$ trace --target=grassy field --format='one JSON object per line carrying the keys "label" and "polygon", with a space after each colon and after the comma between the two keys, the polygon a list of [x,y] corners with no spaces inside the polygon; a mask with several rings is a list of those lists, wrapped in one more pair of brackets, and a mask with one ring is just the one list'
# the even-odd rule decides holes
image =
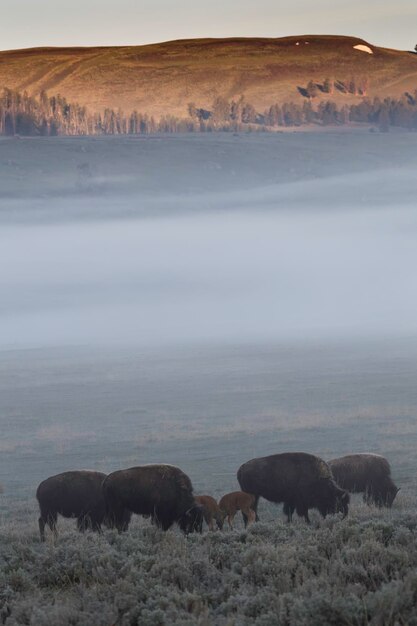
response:
{"label": "grassy field", "polygon": [[[141,624],[264,625],[415,624],[417,545],[415,430],[417,351],[411,341],[384,344],[241,347],[165,353],[146,353],[67,350],[3,352],[1,362],[2,443],[1,472],[4,489],[0,527],[0,617],[4,624],[120,625]],[[35,487],[43,477],[69,468],[90,467],[106,471],[145,462],[172,462],[182,467],[192,478],[196,492],[218,496],[237,487],[236,470],[240,463],[254,456],[288,450],[305,450],[328,458],[353,450],[383,452],[392,463],[394,481],[402,488],[391,511],[366,507],[358,496],[354,496],[349,517],[342,521],[337,517],[322,520],[314,512],[310,528],[301,519],[286,525],[280,508],[262,501],[259,509],[261,521],[245,531],[239,519],[234,531],[226,530],[185,538],[175,529],[164,534],[153,529],[147,520],[135,519],[128,533],[121,536],[106,530],[102,536],[76,534],[73,521],[60,520],[58,540],[39,544]]]}
{"label": "grassy field", "polygon": [[[135,109],[158,117],[167,113],[186,117],[188,102],[194,102],[198,107],[209,108],[217,95],[232,99],[244,95],[260,112],[275,102],[304,101],[298,87],[304,88],[311,79],[321,84],[327,77],[347,82],[352,77],[370,79],[368,95],[397,96],[415,89],[417,73],[417,57],[407,52],[380,48],[354,37],[304,35],[275,39],[209,39],[176,41],[143,46],[91,48],[46,48],[0,52],[0,83],[4,86],[37,95],[44,89],[52,95],[61,94],[71,101],[76,101],[94,110],[101,110],[107,107],[129,111]],[[357,101],[357,97],[343,95],[337,91],[331,98],[346,103]],[[373,55],[353,49],[358,44],[371,45]]]}
{"label": "grassy field", "polygon": [[417,519],[414,500],[392,513],[380,514],[358,505],[346,521],[328,520],[308,527],[298,522],[291,526],[278,521],[254,524],[248,531],[216,532],[186,538],[170,531],[164,534],[144,525],[137,525],[123,537],[109,531],[100,537],[91,535],[79,536],[69,530],[63,533],[56,544],[40,545],[34,527],[2,527],[1,532],[0,555],[1,570],[0,615],[3,624],[72,625],[190,625],[303,625],[307,626],[385,624],[415,624],[417,595]]}

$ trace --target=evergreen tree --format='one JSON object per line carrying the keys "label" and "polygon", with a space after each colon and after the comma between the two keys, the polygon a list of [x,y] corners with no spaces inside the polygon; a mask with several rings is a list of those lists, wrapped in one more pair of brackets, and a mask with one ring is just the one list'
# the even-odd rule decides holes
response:
{"label": "evergreen tree", "polygon": [[242,122],[246,124],[255,123],[257,119],[257,114],[255,108],[249,103],[244,103],[242,110]]}
{"label": "evergreen tree", "polygon": [[315,113],[312,106],[310,99],[309,101],[305,101],[303,104],[302,114],[303,120],[304,123],[309,124],[313,123],[315,119]]}
{"label": "evergreen tree", "polygon": [[317,85],[314,81],[310,80],[307,85],[306,90],[307,97],[311,99],[312,98],[316,97],[318,94],[318,89]]}
{"label": "evergreen tree", "polygon": [[230,105],[228,101],[224,98],[219,96],[214,101],[212,107],[212,115],[213,121],[215,125],[221,125],[222,123],[230,121]]}
{"label": "evergreen tree", "polygon": [[236,101],[232,101],[230,109],[230,117],[232,121],[239,125],[242,121],[242,117],[244,105],[244,97],[243,95]]}
{"label": "evergreen tree", "polygon": [[323,87],[323,92],[329,94],[333,94],[334,90],[334,81],[329,78],[327,78],[324,80]]}
{"label": "evergreen tree", "polygon": [[358,90],[356,81],[354,77],[352,77],[349,82],[348,85],[348,92],[354,95],[358,95]]}
{"label": "evergreen tree", "polygon": [[378,125],[380,132],[387,132],[389,131],[390,121],[389,109],[387,103],[384,103],[379,112],[378,119]]}

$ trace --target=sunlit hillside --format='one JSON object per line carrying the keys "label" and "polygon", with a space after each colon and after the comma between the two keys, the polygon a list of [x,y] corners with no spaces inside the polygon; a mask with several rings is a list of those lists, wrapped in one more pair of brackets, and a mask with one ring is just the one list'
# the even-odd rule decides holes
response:
{"label": "sunlit hillside", "polygon": [[[106,108],[143,111],[156,116],[166,114],[185,115],[190,102],[201,108],[209,107],[217,95],[230,99],[244,97],[260,111],[276,102],[305,100],[305,90],[310,80],[318,84],[316,97],[329,99],[329,93],[323,88],[326,78],[332,81],[331,99],[341,103],[351,103],[364,96],[400,96],[406,91],[414,92],[417,85],[417,55],[404,51],[381,48],[354,37],[303,35],[303,36],[269,39],[250,38],[183,40],[142,46],[87,48],[43,48],[0,52],[0,85],[38,95],[44,90],[52,94],[60,93],[68,99],[86,105],[93,111]],[[362,87],[351,93],[346,89],[352,78]]]}

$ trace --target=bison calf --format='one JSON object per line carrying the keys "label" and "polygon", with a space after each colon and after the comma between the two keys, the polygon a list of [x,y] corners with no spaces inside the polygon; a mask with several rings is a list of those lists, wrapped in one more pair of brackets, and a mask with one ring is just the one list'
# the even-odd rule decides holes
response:
{"label": "bison calf", "polygon": [[[224,518],[220,509],[216,501],[212,496],[206,495],[199,495],[195,497],[195,501],[202,507],[202,511],[204,519],[208,526],[209,530],[214,530],[214,520],[216,523],[218,528],[221,530],[223,526]],[[199,529],[202,533],[202,523]]]}
{"label": "bison calf", "polygon": [[68,471],[48,478],[38,485],[36,495],[40,509],[39,526],[41,541],[45,541],[45,527],[47,523],[56,536],[57,532],[56,526],[58,514],[68,518],[77,518],[78,530],[83,531],[89,528],[100,532],[101,525],[105,521],[105,505],[101,485],[107,474],[95,471],[81,470],[79,471]]}
{"label": "bison calf", "polygon": [[107,477],[103,483],[103,491],[108,515],[112,520],[118,531],[127,530],[123,517],[123,511],[126,509],[133,513],[150,516],[153,523],[163,530],[167,530],[176,522],[185,534],[201,528],[203,517],[202,509],[195,501],[191,482],[188,476],[177,467],[169,465],[160,464],[140,466],[114,472]]}
{"label": "bison calf", "polygon": [[239,510],[241,511],[245,527],[246,527],[248,523],[252,523],[256,520],[255,501],[256,500],[254,495],[240,491],[225,494],[219,501],[219,507],[225,518],[227,515],[227,518],[230,529],[233,529],[233,521],[236,514]]}
{"label": "bison calf", "polygon": [[370,453],[358,453],[334,459],[328,462],[334,478],[339,486],[353,493],[363,493],[363,499],[368,504],[373,503],[380,507],[384,506],[391,507],[399,489],[393,482],[391,478],[391,469],[388,461],[382,456]]}
{"label": "bison calf", "polygon": [[237,477],[242,490],[255,495],[255,502],[253,508],[256,512],[260,496],[274,503],[284,503],[284,509],[290,522],[294,510],[309,523],[308,510],[315,507],[323,517],[338,512],[343,512],[344,517],[348,514],[349,494],[338,486],[333,479],[329,466],[320,458],[306,453],[283,453],[260,458],[256,458],[243,464],[238,470]]}

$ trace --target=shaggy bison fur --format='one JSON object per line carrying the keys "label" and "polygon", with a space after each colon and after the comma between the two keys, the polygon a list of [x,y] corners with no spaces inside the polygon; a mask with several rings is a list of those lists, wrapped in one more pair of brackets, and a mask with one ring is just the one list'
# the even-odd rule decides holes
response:
{"label": "shaggy bison fur", "polygon": [[106,474],[100,472],[84,470],[64,472],[46,479],[38,486],[36,494],[40,509],[39,526],[41,540],[45,541],[45,527],[47,523],[53,533],[57,534],[56,524],[58,514],[68,518],[77,518],[77,525],[80,532],[89,529],[100,531],[102,522],[109,526],[105,513],[105,504],[102,492],[102,482],[106,478]]}
{"label": "shaggy bison fur", "polygon": [[123,513],[125,509],[140,515],[150,516],[153,523],[163,530],[168,530],[176,521],[183,532],[187,533],[200,529],[203,518],[203,510],[195,501],[191,482],[188,476],[177,467],[163,464],[140,466],[114,472],[107,477],[103,483],[103,490],[107,513],[119,531],[126,530],[128,525],[124,523]]}
{"label": "shaggy bison fur", "polygon": [[328,462],[335,480],[339,486],[348,491],[354,493],[363,493],[363,499],[368,504],[373,503],[380,507],[384,506],[391,507],[399,489],[394,483],[391,478],[391,469],[388,461],[382,456],[370,453],[358,453],[334,459]]}
{"label": "shaggy bison fur", "polygon": [[257,511],[258,499],[262,497],[272,502],[279,503],[284,503],[284,510],[288,517],[288,521],[291,521],[294,510],[309,523],[308,511],[312,508],[317,509],[323,517],[338,512],[342,512],[344,517],[348,514],[349,500],[349,494],[338,486],[333,479],[329,466],[321,458],[305,453],[284,453],[253,459],[243,464],[238,470],[237,477],[242,490],[254,494],[255,502],[252,508]]}

